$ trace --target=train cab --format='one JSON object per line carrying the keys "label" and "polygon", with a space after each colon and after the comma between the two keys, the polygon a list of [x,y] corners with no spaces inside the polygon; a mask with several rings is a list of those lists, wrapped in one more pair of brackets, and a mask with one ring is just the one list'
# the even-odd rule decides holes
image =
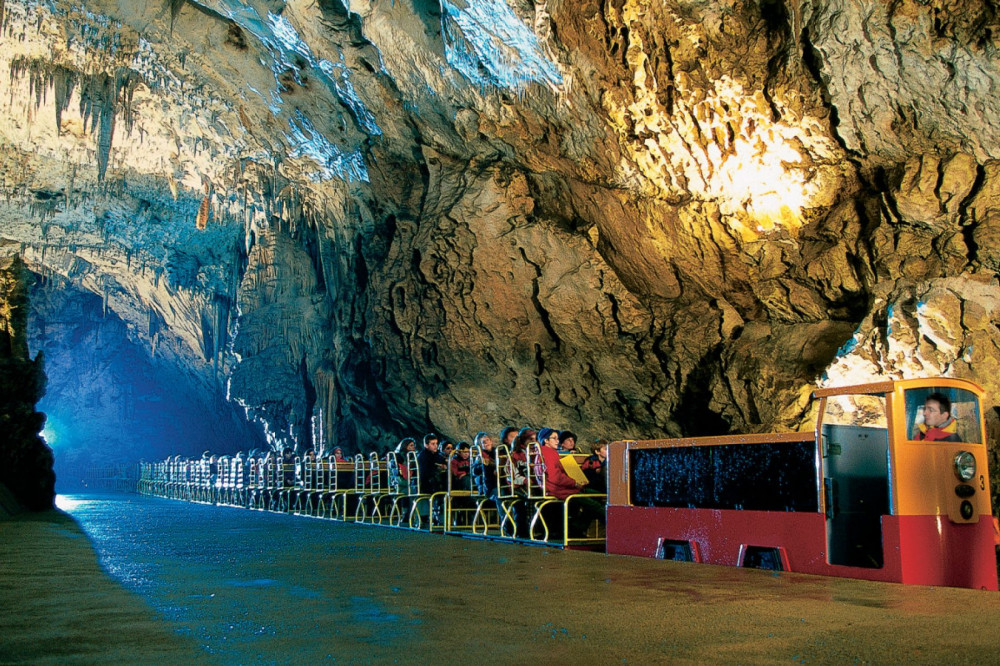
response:
{"label": "train cab", "polygon": [[813,432],[644,441],[619,441],[610,445],[607,552],[916,584],[998,589],[981,388],[966,380],[940,378],[903,380],[817,390],[817,421]]}

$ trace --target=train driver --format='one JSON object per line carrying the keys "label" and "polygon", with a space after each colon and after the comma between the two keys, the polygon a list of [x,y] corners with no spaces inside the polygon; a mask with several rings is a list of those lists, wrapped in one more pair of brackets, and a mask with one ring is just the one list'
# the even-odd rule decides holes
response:
{"label": "train driver", "polygon": [[951,401],[942,393],[936,392],[930,394],[925,401],[923,412],[923,423],[918,424],[914,437],[915,440],[960,442],[961,441],[957,433],[957,423],[951,414],[952,408]]}

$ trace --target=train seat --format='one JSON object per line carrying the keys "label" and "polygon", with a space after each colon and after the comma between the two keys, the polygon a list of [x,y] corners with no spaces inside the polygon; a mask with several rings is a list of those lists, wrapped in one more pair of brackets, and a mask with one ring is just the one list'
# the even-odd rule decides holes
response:
{"label": "train seat", "polygon": [[595,508],[597,502],[606,502],[606,495],[594,493],[575,493],[561,500],[546,493],[546,469],[540,444],[535,443],[528,448],[528,498],[532,505],[532,516],[528,532],[529,540],[550,543],[561,543],[562,547],[579,546],[595,547],[604,544],[605,536],[603,525]]}
{"label": "train seat", "polygon": [[[458,448],[450,454],[447,463],[447,493],[444,500],[443,515],[444,526],[443,531],[447,533],[467,533],[472,531],[474,519],[477,513],[478,503],[473,497],[473,491],[459,484],[452,473],[452,462],[460,454]],[[471,454],[470,456],[470,469],[471,467]]]}
{"label": "train seat", "polygon": [[407,467],[409,480],[408,497],[410,507],[407,523],[411,529],[419,529],[432,532],[443,530],[443,508],[447,495],[445,491],[430,493],[425,492],[421,478],[418,461],[418,455],[416,451],[407,451]]}
{"label": "train seat", "polygon": [[[478,483],[474,481],[470,496],[475,505],[475,510],[471,522],[470,531],[475,534],[486,536],[499,529],[499,515],[495,498],[483,493]],[[492,465],[492,472],[487,472],[483,462],[483,453],[479,446],[473,445],[471,451],[472,467],[474,471],[477,467],[485,473],[492,473],[494,477],[494,488],[498,484],[496,464]]]}
{"label": "train seat", "polygon": [[508,538],[515,538],[522,535],[518,535],[518,519],[520,515],[527,511],[527,501],[522,488],[519,484],[519,474],[516,461],[513,457],[509,448],[505,444],[495,447],[498,480],[497,489],[498,521],[498,531],[500,536]]}

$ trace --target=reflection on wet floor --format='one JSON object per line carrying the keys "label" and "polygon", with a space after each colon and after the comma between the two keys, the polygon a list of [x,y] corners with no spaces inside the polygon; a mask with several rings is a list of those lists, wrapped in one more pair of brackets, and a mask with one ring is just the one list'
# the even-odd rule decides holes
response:
{"label": "reflection on wet floor", "polygon": [[178,636],[192,638],[204,653],[224,663],[282,663],[333,659],[350,662],[448,662],[471,659],[485,663],[602,663],[684,661],[815,662],[994,661],[992,632],[969,631],[969,627],[1000,624],[1000,595],[980,591],[914,587],[545,549],[142,497],[121,495],[60,498],[60,504],[79,522],[108,574],[153,607]]}

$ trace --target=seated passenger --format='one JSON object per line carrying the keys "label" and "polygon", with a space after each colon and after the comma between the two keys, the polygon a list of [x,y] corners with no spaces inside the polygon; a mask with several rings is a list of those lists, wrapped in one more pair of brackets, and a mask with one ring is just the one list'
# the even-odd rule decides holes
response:
{"label": "seated passenger", "polygon": [[587,536],[597,536],[605,516],[605,502],[582,493],[585,484],[579,483],[567,474],[563,466],[558,450],[558,432],[545,428],[540,433],[543,444],[541,449],[546,475],[546,495],[562,500],[574,497],[574,503],[566,505],[569,533],[565,536],[576,538]]}
{"label": "seated passenger", "polygon": [[379,480],[376,475],[379,470],[378,464],[372,465],[371,461],[373,457],[377,460],[382,457],[378,448],[373,448],[365,457],[365,467],[367,470],[365,477],[365,483],[368,488],[372,489],[374,482]]}
{"label": "seated passenger", "polygon": [[449,441],[445,440],[439,445],[439,451],[443,458],[447,461],[455,449],[455,445]]}
{"label": "seated passenger", "polygon": [[432,432],[424,436],[423,448],[418,455],[418,467],[420,479],[420,494],[430,494],[446,490],[446,479],[444,475],[447,467],[445,460],[438,450],[439,437]]}
{"label": "seated passenger", "polygon": [[283,486],[287,488],[295,486],[295,459],[294,448],[291,446],[287,446],[282,450],[281,458]]}
{"label": "seated passenger", "polygon": [[404,494],[409,494],[409,468],[407,462],[408,453],[416,450],[416,444],[414,439],[407,437],[400,441],[393,453],[396,465],[395,473],[399,480],[398,491]]}
{"label": "seated passenger", "polygon": [[[336,478],[336,485],[338,490],[348,490],[355,487],[355,474],[353,468],[353,459],[346,459],[341,447],[335,447],[332,451],[331,461],[332,465],[331,472],[335,474]],[[338,463],[342,465],[338,469]]]}
{"label": "seated passenger", "polygon": [[244,453],[239,450],[232,460],[232,477],[231,482],[235,488],[242,488],[246,483],[248,468],[248,461],[244,457]]}
{"label": "seated passenger", "polygon": [[216,457],[213,453],[208,459],[208,466],[210,478],[210,484],[213,488],[218,478],[218,473],[219,471],[218,462]]}
{"label": "seated passenger", "polygon": [[499,434],[499,442],[498,446],[504,446],[508,447],[508,450],[513,450],[514,442],[518,434],[518,429],[515,427],[504,427]]}
{"label": "seated passenger", "polygon": [[581,469],[588,479],[588,490],[596,493],[607,494],[607,468],[606,464],[608,444],[606,440],[600,439],[591,447],[592,455],[585,459],[581,465]]}
{"label": "seated passenger", "polygon": [[456,455],[452,459],[450,465],[450,469],[452,481],[452,489],[459,490],[471,490],[470,465],[471,465],[470,456],[471,451],[468,443],[463,441],[458,444]]}
{"label": "seated passenger", "polygon": [[472,463],[471,472],[478,492],[482,495],[488,497],[495,497],[497,485],[496,465],[493,449],[493,440],[487,433],[481,432],[476,435],[475,442],[481,455]]}
{"label": "seated passenger", "polygon": [[543,428],[538,433],[541,445],[541,453],[545,467],[545,494],[561,500],[579,492],[582,485],[569,476],[566,472],[561,462],[558,450],[559,446],[559,432],[550,428]]}
{"label": "seated passenger", "polygon": [[504,446],[506,447],[508,453],[513,453],[516,447],[515,443],[519,434],[518,428],[514,427],[505,427],[500,432],[498,442],[494,447],[494,453],[491,455],[496,463],[496,455],[495,451],[497,447]]}
{"label": "seated passenger", "polygon": [[923,413],[924,422],[919,424],[913,438],[916,440],[956,442],[961,441],[957,433],[957,423],[951,414],[952,405],[950,400],[941,393],[936,392],[931,394],[926,398]]}
{"label": "seated passenger", "polygon": [[521,429],[513,441],[510,457],[514,464],[514,482],[515,490],[520,491],[525,488],[527,481],[527,450],[529,445],[537,442],[536,431],[530,427],[526,427]]}
{"label": "seated passenger", "polygon": [[577,453],[576,444],[576,434],[568,430],[564,430],[559,433],[559,453],[562,455]]}
{"label": "seated passenger", "polygon": [[315,465],[317,460],[315,450],[311,448],[306,450],[300,462],[300,477],[304,479],[307,467],[314,472],[315,470]]}

